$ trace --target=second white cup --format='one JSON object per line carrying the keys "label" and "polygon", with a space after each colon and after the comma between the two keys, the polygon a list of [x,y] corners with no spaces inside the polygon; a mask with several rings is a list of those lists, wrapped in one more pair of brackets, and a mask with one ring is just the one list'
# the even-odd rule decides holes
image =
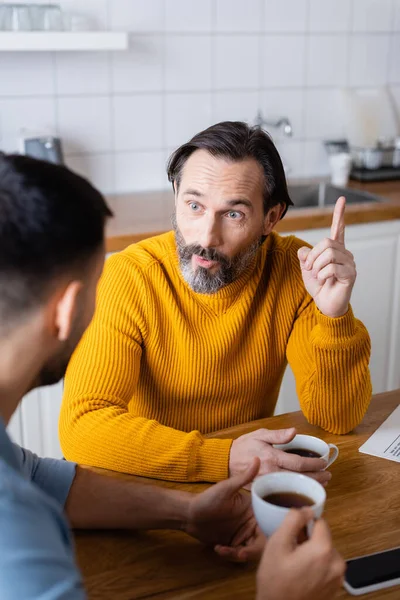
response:
{"label": "second white cup", "polygon": [[[272,495],[299,495],[304,496],[313,503],[310,507],[313,512],[315,519],[320,518],[322,515],[326,499],[326,493],[322,485],[310,477],[296,473],[286,472],[274,472],[259,477],[253,482],[251,490],[253,511],[259,526],[263,533],[268,537],[272,535],[279,527],[288,513],[290,508],[278,505],[267,500]],[[308,529],[310,534],[312,523]]]}
{"label": "second white cup", "polygon": [[339,450],[336,445],[327,443],[321,439],[310,435],[298,434],[293,439],[293,440],[286,444],[275,444],[274,447],[285,451],[291,450],[291,453],[297,454],[296,449],[303,451],[298,453],[303,456],[307,456],[306,451],[310,451],[316,454],[315,458],[321,458],[327,462],[326,468],[328,468],[337,458],[339,454]]}

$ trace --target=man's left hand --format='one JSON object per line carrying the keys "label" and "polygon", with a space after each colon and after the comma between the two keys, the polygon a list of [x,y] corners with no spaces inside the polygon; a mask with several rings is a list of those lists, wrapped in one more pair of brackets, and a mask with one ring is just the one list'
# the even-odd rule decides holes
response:
{"label": "man's left hand", "polygon": [[265,540],[260,535],[252,509],[250,494],[240,491],[256,477],[260,467],[260,460],[256,457],[249,468],[244,472],[212,486],[204,492],[193,496],[190,502],[185,530],[188,534],[198,539],[204,543],[214,545],[217,553],[230,559],[242,561],[259,558],[263,549]]}
{"label": "man's left hand", "polygon": [[342,195],[337,201],[334,210],[330,236],[319,243],[312,249],[303,247],[298,250],[298,256],[305,286],[321,313],[332,318],[339,317],[345,314],[348,310],[352,290],[356,277],[356,268],[353,255],[345,247],[344,233],[345,229],[344,219],[345,205],[345,199]]}

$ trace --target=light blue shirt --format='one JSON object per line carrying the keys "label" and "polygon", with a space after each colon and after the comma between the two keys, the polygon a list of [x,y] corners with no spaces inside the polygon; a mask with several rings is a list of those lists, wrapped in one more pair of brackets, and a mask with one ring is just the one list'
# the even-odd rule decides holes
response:
{"label": "light blue shirt", "polygon": [[6,432],[3,422],[0,418],[0,600],[82,600],[86,598],[81,577],[75,563],[72,540],[68,524],[63,514],[63,508],[75,475],[76,464],[65,461],[52,459],[42,459],[30,452],[12,444]]}

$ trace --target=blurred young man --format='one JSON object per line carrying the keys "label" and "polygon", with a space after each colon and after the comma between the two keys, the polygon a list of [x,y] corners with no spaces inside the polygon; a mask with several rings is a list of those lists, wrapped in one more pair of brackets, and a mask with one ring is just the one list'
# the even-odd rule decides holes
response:
{"label": "blurred young man", "polygon": [[280,157],[267,133],[239,122],[225,122],[212,126],[176,150],[169,162],[168,174],[175,191],[174,231],[135,244],[108,259],[99,288],[97,309],[92,323],[71,361],[67,374],[60,423],[60,440],[66,458],[123,472],[182,481],[219,481],[248,467],[256,455],[262,460],[260,474],[281,469],[309,473],[324,483],[330,475],[321,470],[321,460],[297,457],[271,447],[289,440],[293,432],[259,430],[235,439],[207,439],[203,434],[273,415],[287,361],[294,371],[300,405],[308,421],[334,433],[347,433],[362,420],[371,399],[371,384],[369,371],[370,339],[364,325],[354,317],[349,301],[356,276],[354,260],[344,243],[344,198],[339,199],[335,209],[331,235],[312,250],[294,236],[280,236],[273,230],[291,202]]}
{"label": "blurred young man", "polygon": [[[215,549],[221,554],[243,561],[259,551],[261,538],[257,533],[248,495],[241,494],[239,490],[253,479],[260,467],[257,459],[245,473],[221,483],[198,495],[141,485],[100,475],[65,461],[43,459],[11,443],[5,428],[23,395],[34,386],[54,383],[62,377],[72,352],[90,321],[94,310],[96,285],[103,267],[104,255],[104,224],[111,213],[101,195],[86,181],[65,168],[26,157],[0,155],[0,520],[0,600],[83,600],[85,596],[81,578],[75,562],[69,529],[63,510],[74,527],[103,528],[178,528],[208,544],[223,544]],[[342,561],[333,549],[323,522],[318,525],[321,532],[308,542],[306,566],[325,565],[325,576],[312,581],[312,589],[318,592],[340,585]],[[265,575],[259,575],[260,598],[266,598],[265,584],[280,598],[288,583],[286,578],[274,584],[268,566],[273,558],[274,551],[266,560]],[[300,513],[288,521],[278,539],[291,538],[309,516]],[[292,546],[277,552],[284,569],[296,549]],[[295,595],[294,600],[301,600],[306,596]]]}

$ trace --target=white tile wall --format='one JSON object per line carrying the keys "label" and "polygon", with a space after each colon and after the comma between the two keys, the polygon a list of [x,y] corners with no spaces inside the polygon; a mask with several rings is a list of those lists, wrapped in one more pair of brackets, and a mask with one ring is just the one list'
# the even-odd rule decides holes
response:
{"label": "white tile wall", "polygon": [[395,34],[390,41],[390,52],[389,75],[389,83],[400,83],[400,63],[399,59],[400,53],[400,34]]}
{"label": "white tile wall", "polygon": [[263,71],[262,84],[264,88],[273,87],[299,87],[305,85],[305,62],[306,36],[296,34],[291,36],[277,35],[269,35],[264,38],[262,51]]}
{"label": "white tile wall", "polygon": [[368,32],[372,31],[381,32],[387,32],[391,31],[392,25],[392,14],[393,4],[392,0],[353,0],[354,4],[353,29],[356,32]]}
{"label": "white tile wall", "polygon": [[142,152],[122,153],[116,154],[115,171],[115,191],[118,193],[124,193],[136,190],[150,191],[156,189],[161,189],[164,187],[165,171],[165,153],[162,151],[140,151]]}
{"label": "white tile wall", "polygon": [[55,90],[55,80],[52,56],[47,53],[24,53],[21,55],[17,53],[2,53],[0,59],[0,96],[49,96],[54,94]]}
{"label": "white tile wall", "polygon": [[68,164],[89,178],[105,192],[163,188],[169,186],[165,173],[165,162],[169,151],[203,128],[224,119],[253,121],[260,107],[266,117],[288,116],[293,126],[293,137],[285,140],[279,131],[270,129],[291,176],[325,174],[328,167],[322,139],[344,134],[339,90],[345,86],[376,86],[392,84],[394,96],[400,111],[400,0],[84,0],[60,0],[64,9],[84,16],[90,27],[130,31],[130,50],[125,52],[67,53],[0,53],[0,150],[17,150],[21,129],[59,132],[62,137]]}
{"label": "white tile wall", "polygon": [[216,89],[223,90],[258,89],[259,85],[259,44],[256,36],[246,35],[225,35],[217,38],[215,42],[214,71],[214,84]]}
{"label": "white tile wall", "polygon": [[400,85],[393,85],[391,88],[391,96],[394,103],[397,109],[399,115],[400,113]]}
{"label": "white tile wall", "polygon": [[388,79],[388,71],[387,64],[389,53],[389,37],[376,34],[370,35],[364,34],[354,35],[350,42],[350,64],[349,83],[353,86],[375,86],[384,85]]}
{"label": "white tile wall", "polygon": [[352,2],[348,0],[310,0],[309,9],[309,32],[345,32],[349,31],[351,23],[352,6]]}
{"label": "white tile wall", "polygon": [[165,14],[164,5],[164,0],[108,0],[109,4],[110,26],[113,30],[131,31],[136,32],[140,31],[153,32],[162,31],[164,28],[164,18]]}
{"label": "white tile wall", "polygon": [[213,0],[165,0],[165,27],[167,32],[180,32],[184,33],[193,32],[211,32],[212,22]]}
{"label": "white tile wall", "polygon": [[308,139],[317,139],[321,140],[331,138],[331,139],[344,137],[343,121],[341,117],[342,99],[340,90],[334,89],[309,89],[305,91],[305,137]]}
{"label": "white tile wall", "polygon": [[166,57],[165,74],[165,85],[167,91],[211,90],[211,36],[207,35],[194,37],[190,35],[171,35],[167,36],[165,53]]}
{"label": "white tile wall", "polygon": [[[204,93],[168,94],[166,98],[165,127],[166,125],[166,147],[175,147],[188,140],[195,134],[208,126],[213,122],[212,117],[212,103],[211,92]],[[167,187],[167,182],[164,183]]]}
{"label": "white tile wall", "polygon": [[74,153],[79,152],[102,152],[112,150],[111,117],[111,99],[107,96],[100,96],[88,97],[84,96],[82,97],[59,97],[57,101],[58,125],[59,132],[64,142],[64,147],[66,152]]}
{"label": "white tile wall", "polygon": [[79,59],[79,77],[76,77],[77,63],[76,56],[72,53],[55,53],[55,87],[57,95],[104,95],[109,93],[110,85],[110,69],[109,65],[110,59],[106,53],[93,52],[82,53]]}
{"label": "white tile wall", "polygon": [[288,178],[292,177],[293,178],[302,177],[304,174],[304,158],[303,154],[304,150],[303,146],[304,146],[303,142],[293,139],[283,139],[281,135],[280,137],[275,136],[274,141],[280,154],[286,174]]}
{"label": "white tile wall", "polygon": [[235,32],[261,32],[262,28],[262,4],[263,0],[216,0],[216,17],[215,28],[217,32],[224,32],[228,33]]}
{"label": "white tile wall", "polygon": [[250,123],[254,122],[254,116],[257,112],[259,104],[259,95],[258,91],[221,91],[214,94],[214,109],[212,118],[213,122],[218,122],[226,120],[241,120]]}
{"label": "white tile wall", "polygon": [[328,175],[329,171],[328,163],[326,159],[326,155],[322,144],[318,141],[309,139],[304,142],[303,147],[303,167],[304,173],[312,173],[316,176],[324,176]]}
{"label": "white tile wall", "polygon": [[114,52],[112,56],[112,88],[115,93],[132,93],[144,91],[146,92],[153,91],[162,92],[164,85],[165,43],[165,39],[163,35],[138,35],[130,35],[130,46],[128,51],[124,52]]}
{"label": "white tile wall", "polygon": [[[264,90],[261,94],[261,98],[260,102],[263,109],[264,114],[269,116],[270,119],[275,119],[282,115],[290,115],[290,120],[293,130],[293,137],[297,140],[303,139],[304,135],[304,91],[302,87],[295,89],[284,89]],[[278,132],[274,132],[274,139],[275,137]]]}
{"label": "white tile wall", "polygon": [[264,20],[265,26],[265,31],[270,32],[304,32],[306,28],[308,5],[307,0],[264,0],[265,4]]}
{"label": "white tile wall", "polygon": [[[158,149],[163,147],[163,107],[162,96],[159,94],[144,94],[133,97],[127,96],[114,96],[113,111],[114,149],[117,151]],[[147,114],[148,118],[144,119],[142,114]]]}
{"label": "white tile wall", "polygon": [[306,81],[309,86],[345,86],[347,78],[348,52],[348,37],[344,34],[330,34],[318,35],[309,36],[307,48],[307,56]]}
{"label": "white tile wall", "polygon": [[113,153],[103,153],[91,154],[87,153],[78,155],[70,154],[66,156],[66,163],[69,167],[88,179],[92,182],[92,184],[100,189],[105,193],[113,193],[115,188],[114,156]]}
{"label": "white tile wall", "polygon": [[19,141],[21,134],[24,130],[35,131],[56,132],[56,117],[55,104],[51,98],[37,98],[39,97],[25,98],[0,98],[0,148],[4,151],[9,152],[13,152],[19,149]]}

